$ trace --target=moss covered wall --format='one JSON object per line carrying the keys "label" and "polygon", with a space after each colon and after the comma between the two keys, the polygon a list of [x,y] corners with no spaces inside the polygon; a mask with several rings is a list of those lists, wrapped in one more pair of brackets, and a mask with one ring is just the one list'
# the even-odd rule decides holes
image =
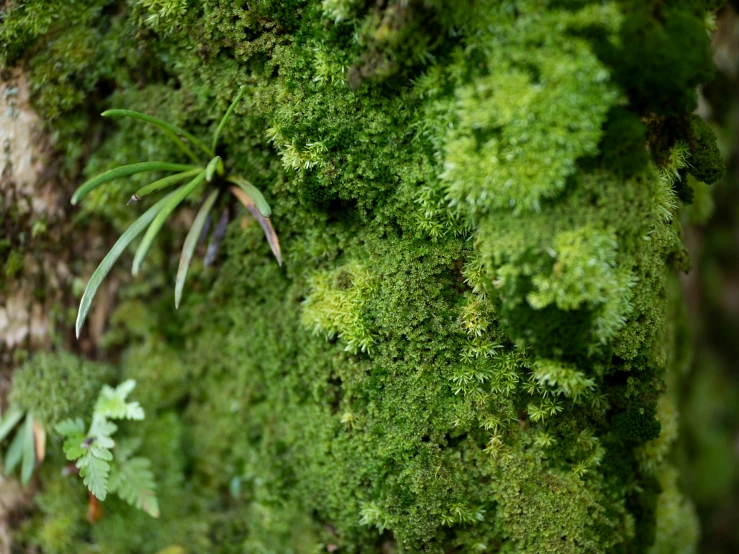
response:
{"label": "moss covered wall", "polygon": [[[667,383],[680,363],[681,313],[676,271],[688,269],[677,213],[691,199],[695,180],[716,181],[723,167],[710,131],[694,116],[697,86],[712,76],[710,33],[716,0],[523,0],[453,1],[258,0],[253,2],[169,0],[67,1],[6,2],[0,22],[2,61],[28,71],[35,107],[48,124],[68,182],[123,163],[181,155],[151,128],[100,120],[97,113],[112,106],[150,112],[202,135],[212,131],[241,84],[248,91],[223,133],[221,154],[267,194],[286,260],[282,269],[272,259],[258,227],[243,216],[232,221],[215,268],[194,267],[180,310],[175,313],[169,286],[184,233],[176,221],[139,280],[124,277],[107,332],[89,355],[115,361],[119,379],[137,379],[137,398],[147,410],[144,447],[156,465],[162,514],[159,521],[107,500],[103,520],[92,526],[85,522],[85,495],[59,473],[59,449],[41,469],[36,511],[29,514],[15,540],[51,552],[153,552],[177,544],[187,552],[341,552],[662,553],[691,552],[697,538],[696,521],[670,460],[678,415]],[[124,204],[143,177],[95,190],[75,220],[81,229],[103,222],[121,230],[139,211]]]}

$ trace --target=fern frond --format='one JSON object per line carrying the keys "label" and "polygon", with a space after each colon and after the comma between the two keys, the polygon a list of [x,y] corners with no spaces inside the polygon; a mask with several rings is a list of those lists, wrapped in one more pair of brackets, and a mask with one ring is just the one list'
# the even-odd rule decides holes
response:
{"label": "fern frond", "polygon": [[159,517],[159,506],[155,491],[156,487],[154,476],[151,470],[151,464],[148,459],[140,457],[118,460],[117,466],[111,474],[109,485],[109,491],[114,492],[130,505],[140,509],[155,518]]}
{"label": "fern frond", "polygon": [[[136,385],[135,381],[129,379],[114,389],[108,385],[104,385],[95,406],[94,412],[97,417],[116,419],[144,420],[144,412],[139,403],[126,401],[127,396],[132,392]],[[106,421],[108,425],[114,425]]]}

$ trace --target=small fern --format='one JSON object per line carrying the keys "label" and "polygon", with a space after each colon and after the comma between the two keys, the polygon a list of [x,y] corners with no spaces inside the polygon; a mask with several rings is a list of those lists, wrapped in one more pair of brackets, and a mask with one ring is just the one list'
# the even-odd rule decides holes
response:
{"label": "small fern", "polygon": [[187,198],[206,182],[213,189],[207,192],[184,242],[175,284],[175,306],[179,307],[186,277],[197,243],[206,226],[207,218],[225,189],[234,195],[258,221],[279,264],[283,263],[279,241],[270,221],[271,209],[261,192],[246,179],[238,175],[227,173],[222,158],[215,154],[219,136],[226,122],[244,93],[243,87],[219,123],[210,145],[205,144],[189,132],[155,117],[126,109],[114,109],[103,112],[103,117],[127,117],[155,125],[180,148],[193,163],[187,164],[154,161],[137,163],[119,167],[95,176],[80,186],[73,195],[71,201],[74,206],[88,193],[101,185],[122,177],[149,171],[175,172],[140,189],[132,195],[129,204],[183,182],[176,190],[154,204],[125,231],[102,261],[88,282],[81,301],[76,322],[76,334],[78,338],[94,297],[100,285],[124,250],[146,229],[144,236],[134,256],[132,274],[137,275],[150,247],[169,215]]}
{"label": "small fern", "polygon": [[63,448],[67,459],[74,462],[84,483],[95,498],[102,501],[111,493],[115,493],[126,502],[154,517],[159,517],[159,508],[155,490],[156,486],[149,459],[132,456],[139,444],[129,441],[117,446],[112,437],[119,427],[110,420],[144,420],[145,414],[139,403],[126,401],[135,386],[135,381],[129,380],[115,388],[105,385],[101,391],[94,408],[90,425],[87,431],[82,418],[68,419],[61,422],[54,429],[65,438]]}

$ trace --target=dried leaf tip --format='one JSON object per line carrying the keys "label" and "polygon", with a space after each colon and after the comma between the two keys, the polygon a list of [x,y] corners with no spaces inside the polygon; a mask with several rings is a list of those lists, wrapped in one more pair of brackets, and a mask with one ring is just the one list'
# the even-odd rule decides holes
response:
{"label": "dried leaf tip", "polygon": [[140,199],[136,194],[133,194],[131,198],[129,200],[126,205],[130,205],[136,202]]}

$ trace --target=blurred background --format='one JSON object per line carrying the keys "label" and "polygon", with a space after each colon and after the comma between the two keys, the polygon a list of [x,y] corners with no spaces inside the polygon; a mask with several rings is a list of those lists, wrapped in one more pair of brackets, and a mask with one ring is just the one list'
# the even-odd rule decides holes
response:
{"label": "blurred background", "polygon": [[683,486],[695,503],[701,521],[702,537],[698,553],[726,554],[739,552],[739,1],[734,0],[719,12],[713,42],[717,67],[715,79],[702,90],[700,113],[712,124],[727,164],[727,175],[714,186],[703,202],[699,197],[686,213],[685,241],[691,257],[693,269],[682,280],[694,349],[682,386],[681,430]]}

